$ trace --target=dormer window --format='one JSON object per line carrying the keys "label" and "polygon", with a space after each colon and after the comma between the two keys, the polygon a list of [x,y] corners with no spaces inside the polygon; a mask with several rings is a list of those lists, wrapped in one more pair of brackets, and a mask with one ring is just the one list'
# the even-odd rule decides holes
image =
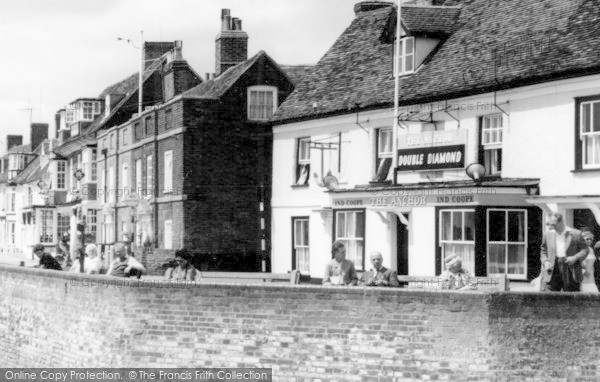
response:
{"label": "dormer window", "polygon": [[276,109],[277,105],[277,99],[278,92],[276,87],[270,86],[253,86],[248,88],[248,120],[267,121],[272,116]]}
{"label": "dormer window", "polygon": [[81,119],[88,120],[92,120],[94,105],[92,102],[86,102],[88,101],[84,102],[83,103],[83,118]]}
{"label": "dormer window", "polygon": [[400,53],[398,57],[398,62],[396,62],[396,44],[394,41],[393,48],[393,63],[394,61],[393,70],[394,75],[398,70],[398,75],[404,75],[414,73],[415,69],[415,41],[414,37],[404,37],[400,39]]}
{"label": "dormer window", "polygon": [[76,100],[76,101],[67,106],[66,121],[67,125],[77,122],[84,121],[93,121],[95,117],[101,113],[101,101],[95,100]]}

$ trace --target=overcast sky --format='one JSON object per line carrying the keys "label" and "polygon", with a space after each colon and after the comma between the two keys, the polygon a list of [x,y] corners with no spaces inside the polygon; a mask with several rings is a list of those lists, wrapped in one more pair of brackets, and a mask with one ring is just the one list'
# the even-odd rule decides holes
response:
{"label": "overcast sky", "polygon": [[220,29],[221,8],[231,8],[231,15],[242,19],[242,26],[249,36],[249,57],[263,49],[280,64],[315,64],[354,18],[353,5],[360,0],[92,0],[0,0],[0,49],[2,56],[0,67],[0,155],[6,151],[6,134],[23,134],[25,143],[29,142],[29,107],[33,108],[32,121],[50,123],[50,132],[54,133],[54,113],[72,100],[81,97],[97,97],[104,88],[138,71],[140,52],[117,37],[139,40],[139,31],[143,29],[145,41],[183,41],[183,56],[200,75],[214,71],[215,38]]}

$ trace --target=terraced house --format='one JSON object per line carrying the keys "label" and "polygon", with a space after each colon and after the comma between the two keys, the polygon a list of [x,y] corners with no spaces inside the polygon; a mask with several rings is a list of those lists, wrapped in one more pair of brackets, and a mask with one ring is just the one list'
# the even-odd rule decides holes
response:
{"label": "terraced house", "polygon": [[49,184],[47,174],[50,161],[53,156],[52,149],[56,144],[56,140],[48,139],[48,124],[38,123],[31,123],[29,143],[23,144],[23,135],[8,135],[7,140],[7,152],[0,160],[0,249],[5,252],[24,253],[31,256],[33,245],[40,243],[48,247],[50,252],[55,243],[57,222],[54,206],[50,204],[47,195]]}
{"label": "terraced house", "polygon": [[[334,239],[347,243],[347,255],[360,271],[370,267],[367,254],[372,250],[382,251],[385,263],[405,275],[440,275],[446,255],[460,253],[468,270],[479,276],[506,274],[511,280],[530,280],[540,272],[539,252],[544,215],[552,211],[561,211],[570,226],[590,225],[600,234],[599,121],[594,112],[600,112],[599,9],[593,1],[509,0],[501,1],[422,1],[402,6],[398,60],[395,64],[397,9],[393,3],[369,1],[355,4],[356,17],[301,85],[287,98],[274,117],[273,190],[272,206],[273,272],[297,269],[316,278],[322,277]],[[395,129],[395,71],[399,76],[397,125]]]}

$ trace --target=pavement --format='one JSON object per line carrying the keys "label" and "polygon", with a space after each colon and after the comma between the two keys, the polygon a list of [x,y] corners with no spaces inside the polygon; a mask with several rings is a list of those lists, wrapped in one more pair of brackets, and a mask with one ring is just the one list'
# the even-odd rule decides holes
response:
{"label": "pavement", "polygon": [[33,266],[38,265],[39,261],[36,257],[35,261],[31,259],[31,256],[28,256],[23,253],[15,252],[5,252],[1,251],[0,254],[0,263],[12,265],[19,266],[22,261],[25,266]]}

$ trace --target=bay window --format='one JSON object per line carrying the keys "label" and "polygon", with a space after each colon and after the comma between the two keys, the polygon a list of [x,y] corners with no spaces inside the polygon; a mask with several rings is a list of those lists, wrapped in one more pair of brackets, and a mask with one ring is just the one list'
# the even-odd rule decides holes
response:
{"label": "bay window", "polygon": [[335,216],[335,240],[338,240],[344,243],[346,247],[346,259],[353,261],[354,264],[357,271],[364,271],[364,246],[365,220],[365,215],[364,211],[345,211],[336,211]]}
{"label": "bay window", "polygon": [[443,270],[445,270],[445,260],[448,256],[456,254],[462,258],[463,267],[473,275],[475,274],[475,243],[474,210],[450,209],[440,210],[440,216],[439,239],[442,255],[442,262]]}
{"label": "bay window", "polygon": [[518,209],[489,209],[487,212],[487,269],[488,275],[505,274],[511,278],[527,279],[527,211]]}

